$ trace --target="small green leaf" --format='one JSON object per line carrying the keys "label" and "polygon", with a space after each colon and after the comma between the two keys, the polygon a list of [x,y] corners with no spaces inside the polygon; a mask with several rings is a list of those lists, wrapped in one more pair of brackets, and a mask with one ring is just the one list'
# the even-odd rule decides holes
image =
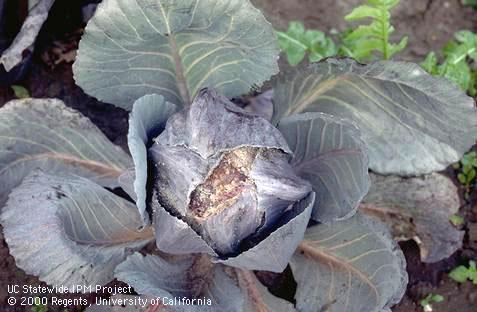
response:
{"label": "small green leaf", "polygon": [[394,28],[390,23],[390,10],[399,3],[399,0],[368,0],[368,4],[357,7],[349,14],[345,16],[345,20],[352,21],[366,20],[371,18],[372,22],[367,25],[361,25],[347,34],[343,38],[343,46],[341,50],[347,55],[361,61],[371,59],[375,52],[379,52],[383,59],[390,59],[397,53],[401,51],[406,47],[408,39],[404,37],[396,44],[389,41],[390,35],[394,32]]}
{"label": "small green leaf", "polygon": [[455,281],[461,283],[463,283],[468,279],[469,275],[469,269],[462,265],[455,268],[449,273],[449,277]]}
{"label": "small green leaf", "polygon": [[298,65],[305,57],[308,52],[310,62],[317,62],[323,59],[323,58],[336,55],[337,51],[337,47],[331,38],[327,37],[322,31],[316,30],[306,30],[302,22],[290,22],[287,32],[277,32],[279,44],[282,51],[286,54],[288,62],[293,66]]}
{"label": "small green leaf", "polygon": [[473,7],[475,9],[477,9],[477,0],[463,0],[463,4],[466,5]]}
{"label": "small green leaf", "polygon": [[369,17],[374,18],[375,18],[380,15],[381,11],[377,8],[365,5],[363,5],[356,8],[349,14],[345,16],[345,20],[348,21],[354,21]]}
{"label": "small green leaf", "polygon": [[449,219],[452,224],[457,227],[463,224],[464,222],[464,221],[463,217],[462,217],[458,215],[454,214],[455,215],[452,215]]}
{"label": "small green leaf", "polygon": [[437,295],[433,295],[432,297],[432,300],[437,303],[440,302],[444,301],[444,297],[441,295],[435,294]]}
{"label": "small green leaf", "polygon": [[12,85],[11,87],[13,90],[16,98],[21,99],[25,98],[29,98],[30,96],[29,92],[25,87],[18,85]]}
{"label": "small green leaf", "polygon": [[[441,64],[437,64],[437,59],[434,60],[435,63],[433,67],[428,66],[423,67],[432,74],[445,77],[455,82],[464,90],[473,96],[477,93],[477,73],[470,65],[471,61],[477,62],[477,34],[467,30],[462,30],[454,33],[454,40],[450,41],[442,48],[442,52],[444,59]],[[427,58],[424,62],[432,60]]]}
{"label": "small green leaf", "polygon": [[462,184],[466,184],[467,179],[465,175],[466,174],[460,173],[459,173],[457,177],[460,183]]}
{"label": "small green leaf", "polygon": [[467,183],[470,183],[475,179],[476,175],[476,170],[474,169],[470,169],[469,173],[467,175]]}
{"label": "small green leaf", "polygon": [[454,82],[460,86],[462,90],[466,90],[470,87],[471,77],[471,69],[465,61],[461,61],[457,63],[453,63],[452,61],[447,61],[438,67],[438,75],[442,76]]}
{"label": "small green leaf", "polygon": [[429,293],[425,298],[420,301],[420,305],[424,308],[427,306],[431,305],[433,303],[438,303],[444,301],[444,297],[441,295],[437,294]]}
{"label": "small green leaf", "polygon": [[420,63],[420,66],[429,73],[433,75],[436,75],[437,73],[438,67],[437,69],[438,62],[436,54],[433,52],[429,52],[424,61]]}

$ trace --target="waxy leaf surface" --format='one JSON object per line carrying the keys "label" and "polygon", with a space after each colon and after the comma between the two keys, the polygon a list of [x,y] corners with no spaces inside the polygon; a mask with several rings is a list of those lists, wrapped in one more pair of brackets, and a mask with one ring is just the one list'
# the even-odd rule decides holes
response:
{"label": "waxy leaf surface", "polygon": [[154,238],[151,227],[142,229],[142,223],[134,205],[87,179],[74,176],[57,176],[46,174],[40,171],[36,171],[24,179],[21,185],[13,190],[1,216],[5,239],[18,267],[51,285],[62,285],[70,288],[75,285],[102,285],[112,281],[114,268],[134,251],[138,250]]}
{"label": "waxy leaf surface", "polygon": [[277,126],[286,139],[294,155],[291,163],[298,174],[313,185],[316,196],[312,217],[315,221],[326,222],[349,218],[356,212],[359,203],[367,192],[369,188],[368,163],[365,145],[361,139],[359,130],[355,125],[346,120],[321,113],[305,113],[283,118]]}
{"label": "waxy leaf surface", "polygon": [[120,148],[111,143],[106,137],[93,123],[78,112],[65,106],[60,100],[52,99],[25,99],[23,100],[14,100],[4,105],[0,110],[0,207],[6,202],[8,194],[12,188],[18,185],[26,175],[36,168],[40,168],[49,173],[64,173],[68,172],[86,177],[104,186],[111,187],[117,187],[119,177],[123,170],[132,166],[131,158]]}
{"label": "waxy leaf surface", "polygon": [[179,108],[176,105],[166,102],[163,96],[157,95],[147,95],[135,101],[129,120],[128,143],[130,152],[133,158],[135,171],[134,187],[136,204],[145,224],[149,224],[150,221],[146,211],[146,187],[148,170],[147,149],[152,145],[152,141],[164,128],[168,118]]}
{"label": "waxy leaf surface", "polygon": [[200,305],[178,308],[179,311],[241,311],[243,304],[243,299],[240,294],[240,290],[233,279],[224,271],[225,267],[220,265],[214,265],[204,256],[177,257],[173,259],[167,260],[155,255],[142,256],[138,252],[126,258],[128,259],[116,268],[115,275],[117,279],[127,283],[131,286],[140,294],[150,297],[160,297],[167,301],[175,297],[200,298],[208,298],[212,299],[212,305]]}
{"label": "waxy leaf surface", "polygon": [[167,302],[175,297],[180,298],[184,297],[191,298],[211,298],[211,305],[201,305],[182,307],[174,307],[173,311],[225,311],[230,312],[253,311],[274,312],[295,311],[292,304],[271,294],[267,289],[255,276],[253,272],[247,270],[228,268],[222,265],[214,265],[205,256],[175,257],[167,260],[158,256],[152,255],[145,256],[135,253],[116,268],[115,275],[118,279],[129,284],[139,293],[148,297],[159,297]]}
{"label": "waxy leaf surface", "polygon": [[134,101],[144,95],[154,93],[162,94],[166,100],[176,104],[189,104],[199,90],[205,87],[217,88],[227,97],[239,96],[248,92],[253,85],[260,84],[278,71],[277,59],[279,52],[274,31],[258,9],[253,7],[248,0],[186,0],[182,1],[166,0],[105,0],[99,6],[94,17],[89,22],[79,48],[77,60],[74,66],[75,80],[86,92],[104,101],[130,110]]}
{"label": "waxy leaf surface", "polygon": [[324,310],[348,312],[380,312],[390,307],[399,301],[404,294],[407,282],[407,274],[405,268],[405,259],[397,244],[393,241],[384,225],[373,219],[357,214],[353,218],[329,224],[321,224],[310,227],[305,234],[304,240],[299,246],[291,262],[291,268],[298,285],[295,297],[296,301],[296,306],[299,311],[308,312]]}
{"label": "waxy leaf surface", "polygon": [[477,113],[473,99],[465,95],[457,86],[445,79],[431,76],[415,64],[404,62],[383,61],[366,65],[361,65],[349,59],[329,59],[321,63],[295,69],[290,72],[281,74],[274,82],[275,106],[273,121],[277,123],[283,117],[304,112],[321,112],[352,120],[358,125],[369,150],[370,168],[376,172],[383,174],[416,175],[444,169],[450,164],[459,160],[465,151],[469,150],[477,139]]}

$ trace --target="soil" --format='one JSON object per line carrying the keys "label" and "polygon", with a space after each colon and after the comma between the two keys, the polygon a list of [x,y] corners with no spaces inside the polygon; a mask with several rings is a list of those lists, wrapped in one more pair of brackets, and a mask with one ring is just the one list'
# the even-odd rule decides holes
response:
{"label": "soil", "polygon": [[[82,0],[57,1],[50,15],[49,21],[41,33],[38,46],[32,59],[32,65],[25,79],[16,83],[27,88],[34,98],[53,97],[62,99],[66,104],[78,110],[88,117],[115,143],[121,146],[126,150],[127,118],[126,112],[111,105],[100,102],[84,94],[80,88],[76,86],[73,79],[69,52],[74,51],[81,33],[79,10]],[[434,311],[451,312],[473,312],[477,303],[477,286],[470,283],[459,284],[450,279],[446,274],[458,264],[467,264],[469,259],[477,260],[477,192],[474,191],[469,201],[463,204],[460,213],[466,220],[466,234],[463,248],[447,259],[433,264],[425,264],[420,261],[418,247],[413,241],[400,243],[405,254],[410,281],[407,292],[401,303],[393,308],[393,312],[404,312],[423,311],[418,302],[429,293],[441,294],[445,297],[444,302],[433,304]],[[410,38],[408,49],[396,58],[418,62],[431,50],[438,51],[442,45],[451,39],[454,32],[461,29],[467,29],[477,32],[477,11],[462,5],[461,1],[427,0],[403,0],[394,12],[393,22],[396,28],[394,36],[399,37],[406,35]],[[329,31],[333,29],[343,30],[347,26],[342,17],[362,0],[294,0],[251,0],[255,5],[261,9],[276,28],[281,30],[286,29],[288,22],[294,20],[304,21],[307,27]],[[16,267],[14,259],[9,255],[8,248],[0,232],[0,284],[5,286],[0,287],[0,311],[31,311],[26,308],[12,308],[6,303],[7,293],[6,285],[36,285],[41,284],[36,277],[29,276]],[[15,97],[10,87],[0,87],[0,107],[9,100]],[[59,46],[62,50],[64,61],[54,64],[60,57],[53,48]],[[80,311],[81,307],[69,307],[69,311]]]}

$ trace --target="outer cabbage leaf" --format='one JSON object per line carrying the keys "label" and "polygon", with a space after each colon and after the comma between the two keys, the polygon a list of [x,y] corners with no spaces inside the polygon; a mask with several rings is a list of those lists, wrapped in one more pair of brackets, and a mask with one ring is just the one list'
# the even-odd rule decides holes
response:
{"label": "outer cabbage leaf", "polygon": [[296,311],[293,304],[283,299],[273,296],[268,290],[258,279],[253,272],[241,269],[235,269],[236,276],[239,285],[245,298],[245,307],[242,311],[284,312],[289,312]]}
{"label": "outer cabbage leaf", "polygon": [[67,107],[60,100],[50,99],[25,99],[11,101],[0,108],[0,208],[6,202],[8,194],[12,188],[20,184],[23,178],[35,168],[40,168],[51,173],[62,173],[69,172],[86,177],[102,185],[110,187],[118,187],[117,179],[123,170],[132,166],[131,159],[122,149],[112,144],[100,130],[88,119],[76,111]]}
{"label": "outer cabbage leaf", "polygon": [[136,99],[151,93],[159,93],[172,103],[188,105],[202,87],[215,87],[228,97],[238,96],[248,92],[253,85],[260,84],[278,71],[277,61],[279,52],[275,34],[271,26],[259,11],[250,4],[249,0],[186,0],[182,1],[166,0],[140,0],[136,1],[120,0],[104,0],[99,6],[94,17],[89,22],[79,48],[77,60],[74,66],[75,80],[86,92],[102,100],[129,110]]}
{"label": "outer cabbage leaf", "polygon": [[434,173],[426,176],[410,178],[403,178],[396,176],[383,176],[372,174],[372,185],[360,208],[363,213],[379,217],[391,227],[394,237],[401,240],[414,239],[420,248],[421,259],[425,262],[436,262],[448,257],[462,246],[464,231],[460,231],[448,221],[451,216],[458,212],[460,204],[458,189],[449,178],[441,174]]}
{"label": "outer cabbage leaf", "polygon": [[118,183],[123,190],[130,196],[133,201],[137,201],[137,196],[135,191],[134,188],[135,174],[135,170],[134,168],[130,168],[126,170],[118,177]]}
{"label": "outer cabbage leaf", "polygon": [[459,160],[463,154],[474,144],[477,137],[477,111],[474,106],[474,101],[463,93],[457,86],[443,78],[430,76],[416,64],[401,62],[383,61],[364,66],[349,59],[340,60],[330,58],[325,62],[314,64],[306,68],[298,68],[291,72],[280,75],[274,83],[275,101],[274,121],[278,122],[280,118],[298,113],[316,111],[350,119],[356,122],[362,132],[364,140],[369,148],[370,168],[379,173],[386,174],[413,175],[428,173],[446,168],[450,164]]}
{"label": "outer cabbage leaf", "polygon": [[306,232],[304,241],[300,245],[291,262],[292,270],[298,285],[295,297],[297,310],[305,312],[323,310],[363,312],[376,312],[385,310],[398,302],[404,294],[407,282],[407,274],[405,268],[405,259],[400,249],[390,236],[385,226],[376,220],[358,214],[350,219],[330,224],[312,226]]}
{"label": "outer cabbage leaf", "polygon": [[143,256],[139,252],[127,257],[127,260],[118,266],[114,274],[117,279],[127,283],[138,293],[150,297],[160,298],[167,301],[175,297],[200,298],[208,298],[212,300],[212,305],[199,305],[184,307],[179,311],[242,311],[243,299],[240,293],[240,289],[232,278],[225,271],[225,266],[214,266],[205,256],[179,257],[168,260],[153,255]]}
{"label": "outer cabbage leaf", "polygon": [[349,218],[356,212],[359,203],[367,192],[369,188],[368,163],[365,144],[361,139],[359,129],[349,121],[321,113],[306,113],[283,118],[277,126],[286,139],[294,155],[291,162],[298,174],[313,185],[316,196],[312,217],[315,221],[326,222]]}
{"label": "outer cabbage leaf", "polygon": [[158,256],[149,255],[145,257],[137,253],[128,257],[128,259],[117,267],[115,275],[118,279],[127,283],[133,287],[135,291],[146,296],[164,298],[165,302],[175,297],[200,298],[211,298],[211,305],[201,305],[182,307],[180,311],[228,311],[232,312],[251,311],[267,311],[271,312],[294,311],[292,304],[276,297],[269,293],[265,286],[261,284],[252,272],[239,269],[228,268],[222,265],[214,265],[204,256],[199,256],[164,259]]}
{"label": "outer cabbage leaf", "polygon": [[76,285],[102,285],[112,280],[115,267],[134,251],[139,249],[153,239],[153,232],[149,227],[142,230],[142,223],[134,205],[86,179],[74,176],[55,176],[36,171],[24,179],[21,185],[13,190],[1,216],[5,239],[18,267],[52,285],[62,285],[69,287]]}
{"label": "outer cabbage leaf", "polygon": [[164,128],[168,118],[179,108],[175,105],[165,101],[163,96],[157,95],[147,95],[135,101],[129,120],[128,145],[134,162],[135,170],[134,190],[136,195],[135,200],[144,224],[150,224],[149,216],[146,211],[146,188],[148,169],[147,154],[147,150],[152,144],[152,139],[159,135]]}

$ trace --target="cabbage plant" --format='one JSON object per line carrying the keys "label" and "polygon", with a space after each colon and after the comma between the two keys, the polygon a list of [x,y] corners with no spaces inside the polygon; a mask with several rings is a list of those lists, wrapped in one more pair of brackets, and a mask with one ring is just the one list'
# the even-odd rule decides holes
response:
{"label": "cabbage plant", "polygon": [[[272,27],[247,0],[103,0],[86,28],[74,67],[75,80],[90,95],[130,111],[128,141],[130,156],[112,143],[84,116],[54,99],[28,99],[12,101],[0,109],[2,124],[0,163],[0,204],[4,206],[1,217],[5,238],[18,266],[49,284],[66,286],[74,291],[75,285],[103,285],[115,278],[132,286],[138,295],[160,299],[171,311],[322,311],[386,311],[403,296],[407,282],[404,256],[383,224],[356,211],[369,186],[368,168],[378,173],[408,176],[438,171],[458,160],[477,138],[477,115],[473,101],[448,80],[430,76],[413,63],[386,61],[363,65],[349,59],[330,59],[277,74],[278,47]],[[289,267],[296,283],[293,303],[275,295],[258,279],[257,271],[280,274]],[[269,92],[242,108],[230,100],[245,94],[272,76],[273,102],[267,101]]]}

